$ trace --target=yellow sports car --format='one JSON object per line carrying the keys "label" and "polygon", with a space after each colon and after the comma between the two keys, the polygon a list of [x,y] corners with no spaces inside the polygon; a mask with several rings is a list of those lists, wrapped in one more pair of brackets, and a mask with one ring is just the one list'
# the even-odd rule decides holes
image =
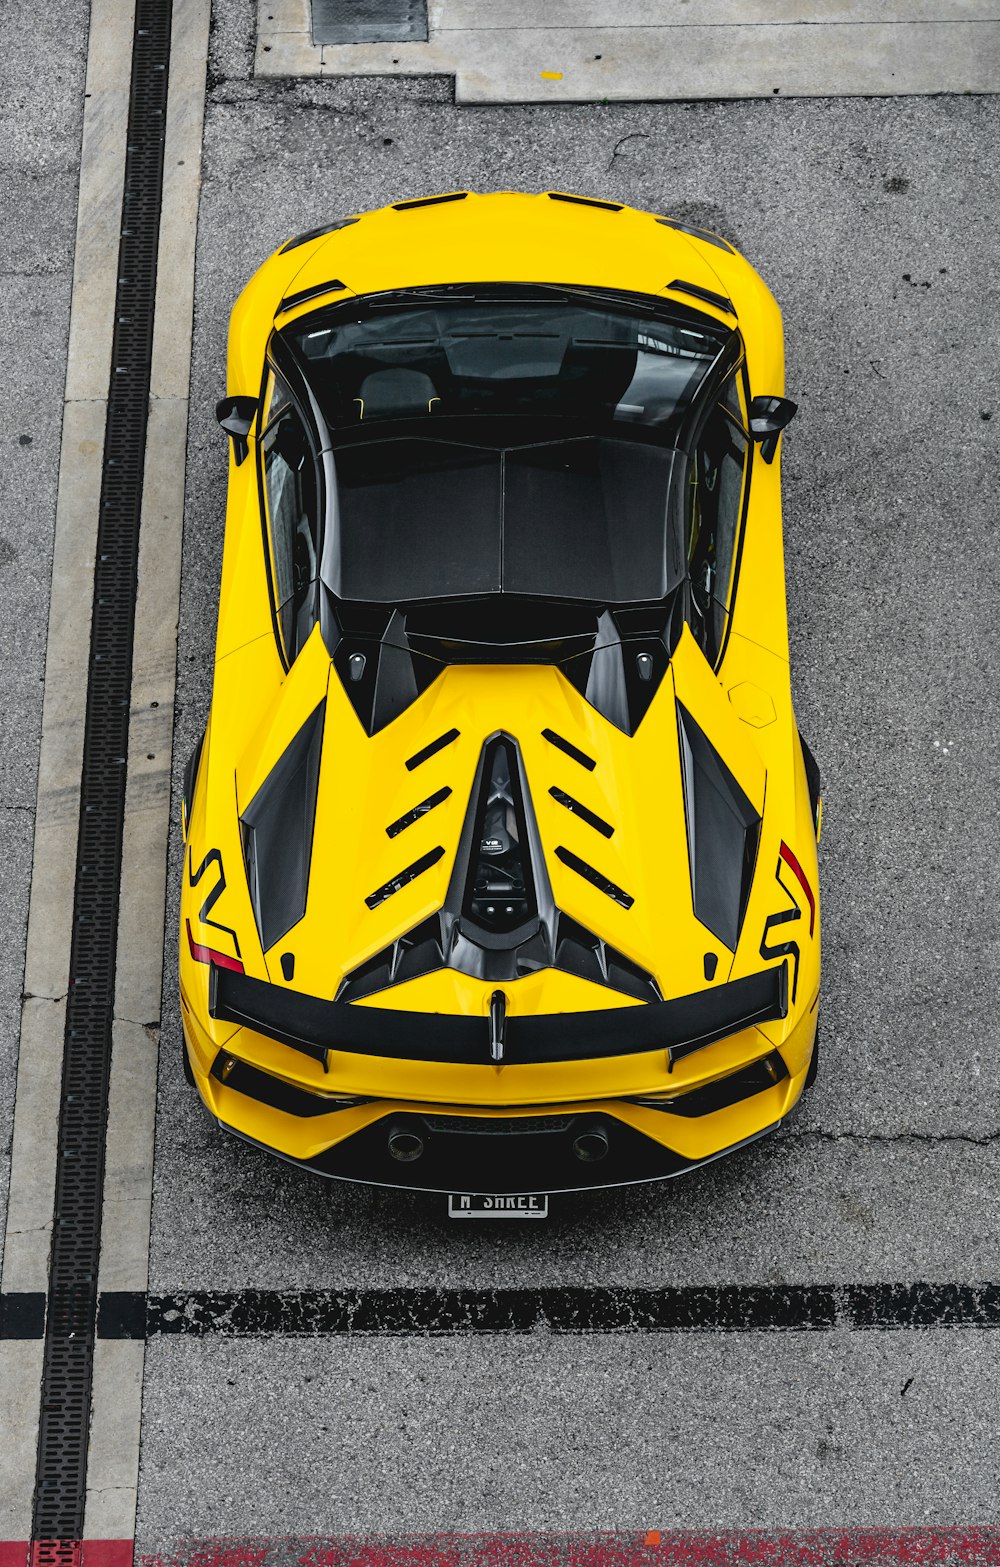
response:
{"label": "yellow sports car", "polygon": [[233,309],[222,423],[232,446],[211,718],[184,780],[180,976],[187,1073],[221,1127],[327,1177],[452,1193],[461,1211],[533,1208],[535,1194],[654,1180],[686,1172],[776,1128],[815,1073],[820,964],[818,770],[797,729],[790,693],[778,458],[780,434],[796,407],[784,398],[781,314],[762,280],[726,240],[677,220],[560,192],[480,195],[455,191],[340,220],[285,242],[248,284]]}

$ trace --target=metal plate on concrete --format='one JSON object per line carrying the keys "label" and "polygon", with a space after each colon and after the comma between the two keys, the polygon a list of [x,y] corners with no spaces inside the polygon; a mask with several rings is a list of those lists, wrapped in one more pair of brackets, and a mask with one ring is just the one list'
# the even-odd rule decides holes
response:
{"label": "metal plate on concrete", "polygon": [[312,0],[312,35],[315,44],[351,44],[393,42],[425,42],[428,36],[426,0]]}

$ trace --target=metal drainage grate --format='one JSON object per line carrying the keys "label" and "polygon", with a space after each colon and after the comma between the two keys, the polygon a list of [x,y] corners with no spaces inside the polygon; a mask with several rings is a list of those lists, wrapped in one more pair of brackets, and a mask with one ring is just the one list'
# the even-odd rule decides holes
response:
{"label": "metal drainage grate", "polygon": [[136,7],[118,282],[97,544],[68,997],[67,1004],[33,1526],[34,1558],[38,1564],[70,1564],[78,1557],[83,1528],[114,994],[140,512],[147,424],[171,18],[171,0],[139,0]]}
{"label": "metal drainage grate", "polygon": [[361,44],[368,43],[428,41],[427,0],[312,0],[313,40],[315,44]]}

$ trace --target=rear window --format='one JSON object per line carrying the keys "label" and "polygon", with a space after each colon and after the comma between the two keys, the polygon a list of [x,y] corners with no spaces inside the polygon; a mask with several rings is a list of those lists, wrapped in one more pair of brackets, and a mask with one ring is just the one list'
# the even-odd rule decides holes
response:
{"label": "rear window", "polygon": [[340,598],[391,603],[502,592],[613,604],[662,598],[680,579],[684,563],[673,541],[681,532],[672,524],[674,451],[596,436],[499,451],[428,439],[378,440],[335,450],[337,524],[327,532],[322,577]]}

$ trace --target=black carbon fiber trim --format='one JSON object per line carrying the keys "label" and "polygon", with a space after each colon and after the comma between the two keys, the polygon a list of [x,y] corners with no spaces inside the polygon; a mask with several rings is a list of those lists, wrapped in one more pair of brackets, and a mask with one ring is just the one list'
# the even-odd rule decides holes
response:
{"label": "black carbon fiber trim", "polygon": [[139,534],[148,411],[172,7],[171,0],[136,0],[118,276],[98,528],[81,787],[81,799],[57,1152],[53,1231],[43,1363],[39,1441],[32,1532],[40,1563],[70,1563],[83,1532],[114,993]]}

